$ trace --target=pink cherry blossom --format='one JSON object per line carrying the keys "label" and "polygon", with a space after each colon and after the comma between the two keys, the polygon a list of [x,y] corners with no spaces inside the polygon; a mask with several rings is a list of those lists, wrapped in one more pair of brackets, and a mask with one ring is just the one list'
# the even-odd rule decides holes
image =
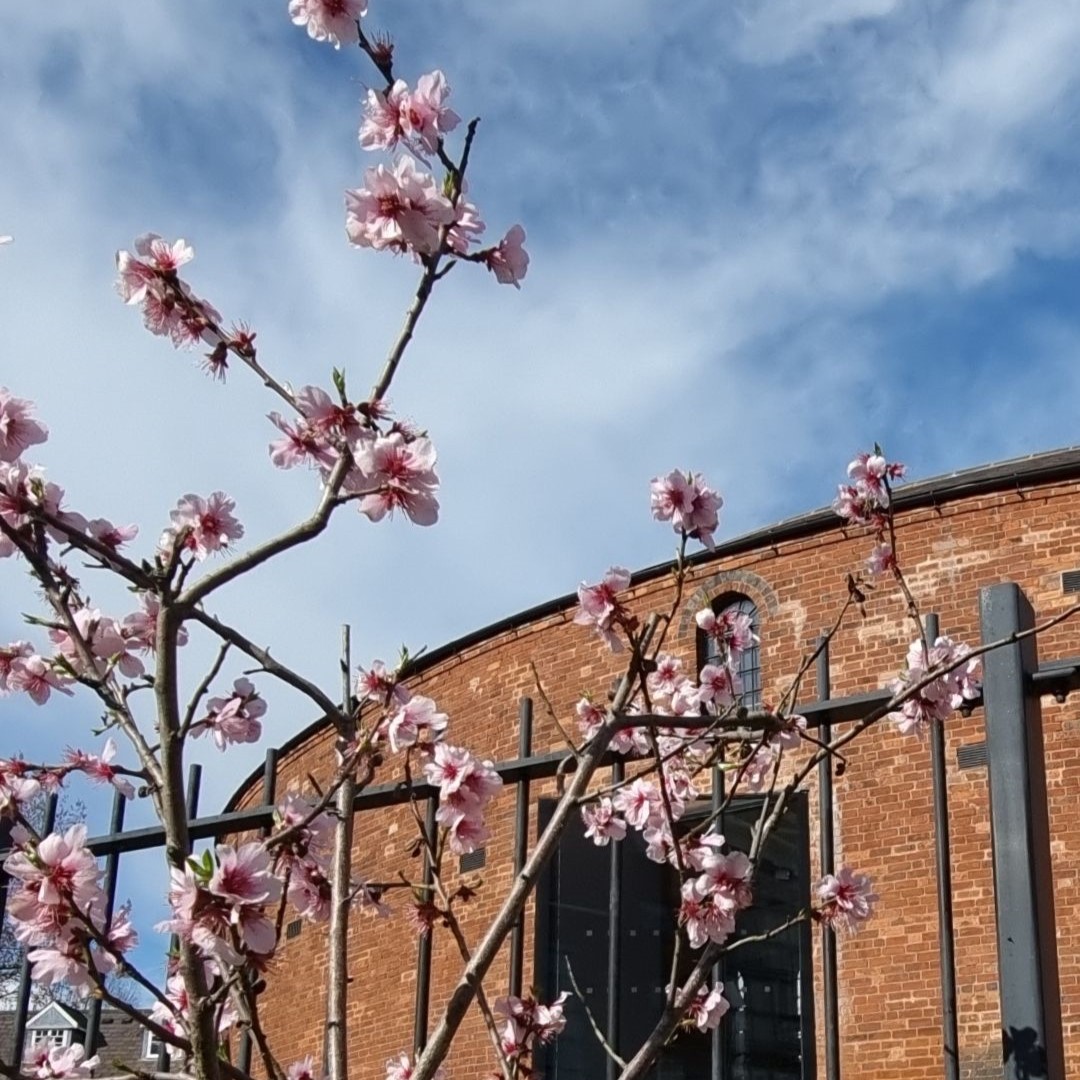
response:
{"label": "pink cherry blossom", "polygon": [[834,875],[826,875],[814,888],[820,904],[816,914],[822,921],[836,929],[855,931],[873,915],[873,907],[879,898],[873,892],[870,877],[852,872],[848,867],[843,867]]}
{"label": "pink cherry blossom", "polygon": [[35,654],[12,660],[7,680],[7,687],[12,690],[25,692],[37,705],[45,705],[54,690],[72,697],[72,692],[68,687],[72,680],[68,675],[50,665],[46,659]]}
{"label": "pink cherry blossom", "polygon": [[286,1072],[287,1080],[321,1080],[324,1074],[316,1071],[314,1058],[311,1054],[290,1065]]}
{"label": "pink cherry blossom", "polygon": [[750,615],[730,607],[717,614],[710,608],[701,609],[695,616],[695,620],[700,630],[715,642],[719,646],[722,653],[730,660],[735,660],[745,651],[758,643],[759,637],[753,630],[753,623]]}
{"label": "pink cherry blossom", "polygon": [[482,253],[484,261],[489,270],[493,272],[498,282],[502,284],[511,284],[520,290],[520,283],[527,274],[530,258],[523,246],[526,236],[524,229],[516,223],[509,230],[497,246]]}
{"label": "pink cherry blossom", "polygon": [[440,229],[454,224],[454,208],[430,174],[420,171],[411,157],[401,156],[390,169],[381,164],[365,171],[363,188],[346,190],[346,230],[350,242],[357,246],[399,252],[410,250],[422,256],[434,254],[439,248]]}
{"label": "pink cherry blossom", "polygon": [[701,1031],[711,1031],[718,1027],[723,1017],[730,1010],[730,1004],[724,997],[720,989],[703,986],[698,991],[686,1012],[686,1020],[694,1025]]}
{"label": "pink cherry blossom", "polygon": [[204,560],[212,553],[226,549],[231,541],[240,539],[244,534],[244,529],[234,515],[235,501],[219,490],[205,499],[190,493],[178,500],[177,508],[169,514],[173,524],[162,539],[170,548],[175,539],[183,534],[183,547],[193,552],[197,560]]}
{"label": "pink cherry blossom", "polygon": [[451,91],[442,72],[437,70],[420,78],[415,91],[410,91],[406,83],[398,79],[386,93],[369,89],[365,104],[365,116],[360,131],[360,144],[366,149],[393,149],[399,141],[407,141],[413,150],[435,154],[441,136],[457,127],[461,118],[444,104]]}
{"label": "pink cherry blossom", "polygon": [[34,405],[29,401],[15,397],[6,387],[0,387],[0,462],[15,462],[27,448],[33,445],[44,443],[48,436],[48,429],[33,416]]}
{"label": "pink cherry blossom", "polygon": [[130,305],[143,302],[154,283],[164,275],[175,275],[180,267],[194,259],[193,249],[182,238],[170,245],[157,234],[147,233],[137,238],[134,244],[136,254],[126,251],[117,252],[116,259],[118,275],[117,289],[124,301]]}
{"label": "pink cherry blossom", "polygon": [[260,718],[266,714],[266,704],[258,695],[253,684],[246,677],[235,680],[232,694],[228,698],[214,697],[207,702],[208,715],[192,726],[191,733],[196,738],[210,731],[218,749],[224,751],[228,745],[257,742],[263,732]]}
{"label": "pink cherry blossom", "polygon": [[575,707],[578,725],[584,739],[590,739],[594,736],[606,719],[606,711],[603,707],[586,697],[580,700]]}
{"label": "pink cherry blossom", "polygon": [[629,785],[620,789],[616,794],[613,801],[614,808],[624,815],[627,824],[641,831],[648,825],[656,825],[662,820],[663,810],[662,796],[658,786],[653,781],[637,778]]}
{"label": "pink cherry blossom", "polygon": [[369,669],[359,668],[356,686],[356,694],[359,701],[376,701],[388,706],[392,702],[398,705],[404,705],[411,698],[411,691],[404,684],[397,681],[397,672],[390,670],[382,660],[374,660]]}
{"label": "pink cherry blossom", "polygon": [[905,466],[899,463],[888,463],[877,447],[873,453],[860,453],[849,463],[847,471],[851,483],[839,486],[837,497],[833,504],[833,510],[849,524],[871,524],[880,532],[884,526],[890,501],[890,482],[902,478],[906,472]]}
{"label": "pink cherry blossom", "polygon": [[24,1060],[24,1068],[31,1069],[31,1075],[38,1080],[64,1080],[71,1077],[89,1076],[99,1063],[99,1059],[96,1055],[87,1059],[82,1045],[76,1043],[66,1047],[47,1047],[31,1048]]}
{"label": "pink cherry blossom", "polygon": [[87,829],[85,825],[74,825],[63,834],[52,833],[42,839],[32,854],[18,849],[5,861],[4,868],[12,876],[18,878],[36,891],[36,899],[41,905],[56,906],[74,902],[80,909],[87,910],[101,899],[98,884],[101,874],[94,856],[85,846]]}
{"label": "pink cherry blossom", "polygon": [[430,741],[438,741],[447,727],[448,718],[446,714],[439,712],[434,701],[427,697],[418,695],[401,705],[389,719],[387,731],[391,748],[395,752],[405,747],[415,745],[420,739],[422,734],[427,733]]}
{"label": "pink cherry blossom", "polygon": [[115,551],[136,537],[139,531],[137,525],[116,526],[106,519],[92,519],[87,526],[87,532],[102,544]]}
{"label": "pink cherry blossom", "polygon": [[9,686],[8,681],[17,661],[25,658],[34,655],[34,649],[30,643],[23,641],[10,642],[7,646],[0,647],[0,696],[6,696],[13,688]]}
{"label": "pink cherry blossom", "polygon": [[[411,1080],[413,1073],[413,1065],[409,1056],[405,1052],[386,1062],[386,1075],[385,1080]],[[447,1074],[444,1066],[439,1066],[433,1074],[432,1080],[447,1080]]]}
{"label": "pink cherry blossom", "polygon": [[589,585],[583,582],[578,589],[579,606],[574,618],[575,624],[594,627],[613,653],[622,651],[623,645],[615,631],[615,626],[625,626],[631,617],[629,611],[617,597],[617,593],[629,587],[631,572],[621,567],[611,567],[598,585]]}
{"label": "pink cherry blossom", "polygon": [[699,540],[710,549],[714,546],[713,534],[718,525],[718,512],[723,504],[722,498],[708,486],[701,477],[692,473],[673,471],[665,476],[655,478],[651,483],[651,505],[653,517],[661,521],[671,521],[675,531]]}
{"label": "pink cherry blossom", "polygon": [[356,465],[363,477],[363,489],[371,491],[359,500],[359,510],[371,520],[378,521],[400,508],[415,524],[425,526],[434,524],[438,519],[439,504],[435,495],[439,481],[434,469],[436,462],[436,451],[429,438],[419,437],[410,440],[396,430],[385,436],[380,436],[355,454]]}
{"label": "pink cherry blossom", "polygon": [[933,669],[950,666],[950,671],[931,681],[901,705],[900,709],[889,714],[902,734],[912,733],[921,737],[933,721],[943,722],[956,710],[979,697],[981,692],[979,680],[981,668],[978,658],[967,659],[970,648],[947,637],[938,637],[927,652],[921,640],[914,641],[910,646],[907,659],[907,669],[901,677],[890,682],[889,689],[896,696],[924,680]]}
{"label": "pink cherry blossom", "polygon": [[586,827],[585,836],[591,838],[597,846],[606,846],[610,840],[622,840],[626,837],[627,823],[616,815],[611,799],[605,796],[596,802],[582,807],[581,814]]}
{"label": "pink cherry blossom", "polygon": [[272,903],[279,899],[282,889],[281,883],[272,873],[270,857],[262,843],[252,842],[235,849],[232,845],[217,845],[217,867],[207,886],[211,893],[234,905]]}
{"label": "pink cherry blossom", "polygon": [[[140,593],[139,599],[142,610],[125,616],[121,625],[121,633],[128,643],[129,648],[135,648],[143,652],[151,652],[155,646],[158,616],[160,612],[160,599],[152,593]],[[177,634],[177,646],[187,645],[188,633],[186,627],[180,627]]]}
{"label": "pink cherry blossom", "polygon": [[867,559],[867,569],[872,577],[880,577],[892,571],[897,565],[895,554],[891,545],[886,543],[881,543],[874,547]]}
{"label": "pink cherry blossom", "polygon": [[294,24],[305,27],[309,36],[315,41],[327,41],[337,49],[343,44],[353,44],[359,41],[357,22],[367,13],[367,0],[290,0],[288,10],[289,16]]}
{"label": "pink cherry blossom", "polygon": [[94,782],[110,784],[128,799],[135,798],[135,790],[131,783],[111,763],[117,752],[117,744],[111,737],[106,740],[105,745],[100,755],[94,755],[78,749],[69,749],[66,756],[67,762],[74,768],[81,771]]}
{"label": "pink cherry blossom", "polygon": [[[144,667],[140,659],[130,651],[134,644],[125,635],[122,625],[113,618],[104,615],[97,609],[83,606],[72,614],[79,641],[75,640],[66,630],[50,630],[49,637],[56,645],[59,653],[73,670],[78,674],[104,676],[113,666],[130,679],[143,674]],[[92,667],[85,656],[87,651],[94,659]]]}

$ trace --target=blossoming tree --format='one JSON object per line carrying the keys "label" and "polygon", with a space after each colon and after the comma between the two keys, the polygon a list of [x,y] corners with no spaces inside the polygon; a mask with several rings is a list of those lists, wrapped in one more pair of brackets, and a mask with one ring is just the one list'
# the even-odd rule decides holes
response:
{"label": "blossoming tree", "polygon": [[[856,457],[835,506],[847,523],[870,526],[876,542],[862,573],[892,578],[910,603],[914,641],[890,701],[826,745],[809,739],[793,703],[810,655],[786,696],[771,708],[752,713],[743,705],[738,659],[756,640],[748,616],[701,611],[696,624],[713,641],[715,658],[693,678],[663,646],[685,583],[688,544],[712,546],[722,500],[700,476],[675,471],[651,481],[651,513],[679,536],[671,608],[641,621],[626,602],[630,573],[614,567],[595,585],[581,585],[576,621],[626,658],[624,675],[610,701],[584,698],[577,707],[577,737],[566,734],[576,766],[548,824],[479,941],[468,943],[441,871],[444,855],[470,853],[489,836],[485,816],[502,783],[482,749],[456,746],[452,719],[406,685],[402,672],[375,660],[337,691],[323,689],[258,645],[250,632],[208,612],[209,598],[287,551],[314,541],[350,502],[372,524],[397,514],[426,527],[439,515],[436,448],[428,435],[391,414],[386,395],[439,280],[462,262],[485,266],[499,283],[520,287],[529,267],[521,225],[486,247],[480,212],[467,196],[466,176],[478,122],[466,123],[455,152],[449,137],[463,127],[441,70],[408,82],[398,76],[393,44],[367,30],[365,0],[290,0],[289,15],[316,42],[357,49],[373,64],[381,84],[367,92],[358,140],[366,150],[395,156],[367,170],[359,187],[344,194],[349,243],[413,259],[420,276],[402,328],[367,396],[357,397],[336,370],[326,387],[291,385],[265,365],[249,325],[228,322],[186,280],[193,247],[148,233],[117,256],[117,290],[154,335],[202,352],[204,369],[221,381],[238,369],[260,380],[275,401],[270,459],[280,469],[308,468],[318,477],[318,498],[311,513],[288,531],[247,547],[233,497],[221,491],[180,496],[154,548],[131,554],[138,530],[70,509],[63,489],[31,461],[49,433],[28,400],[0,389],[0,557],[30,573],[44,600],[39,637],[0,647],[0,691],[44,708],[55,695],[84,694],[103,710],[109,735],[101,747],[72,749],[60,763],[0,759],[0,814],[14,822],[8,913],[38,981],[100,996],[137,1017],[172,1053],[182,1076],[242,1079],[234,1049],[241,1034],[254,1041],[264,1075],[277,1080],[349,1075],[347,933],[355,909],[384,910],[384,890],[357,879],[352,867],[354,799],[380,773],[438,789],[437,836],[418,828],[432,868],[431,885],[404,880],[405,911],[420,932],[450,932],[461,947],[462,976],[417,1061],[404,1052],[386,1063],[386,1080],[438,1078],[468,1009],[479,1008],[490,1036],[494,1076],[528,1077],[535,1048],[563,1030],[563,999],[489,998],[484,979],[567,825],[580,814],[588,838],[602,846],[642,833],[650,856],[679,878],[679,942],[694,958],[687,977],[670,985],[656,1026],[621,1072],[626,1079],[642,1076],[679,1025],[708,1031],[719,1023],[728,1005],[709,974],[753,896],[755,869],[793,795],[819,763],[886,715],[902,733],[919,734],[977,695],[978,660],[967,648],[944,638],[928,642],[897,557],[890,490],[904,470],[876,450]],[[266,704],[247,676],[220,686],[221,668],[230,650],[304,696],[337,732],[329,785],[282,800],[271,835],[191,856],[183,768],[191,740],[208,737],[221,749],[260,740]],[[98,865],[80,825],[42,835],[25,813],[29,801],[76,771],[134,798],[136,784],[147,792],[165,829],[169,918],[158,927],[176,942],[164,986],[131,962],[136,933],[129,908],[108,912]],[[259,1020],[259,1001],[287,907],[327,928],[330,959],[326,1061],[282,1062]],[[678,823],[717,767],[727,776],[725,803],[748,790],[764,796],[749,852],[733,851],[718,830],[722,808],[689,830]],[[798,917],[852,930],[872,914],[875,897],[868,877],[846,866],[816,884],[813,905]],[[88,1072],[94,1062],[78,1046],[43,1050],[0,1068],[9,1077],[61,1078]],[[76,570],[76,561],[122,582],[137,600],[130,613],[104,613]],[[217,642],[217,659],[184,695],[183,650],[193,632]],[[631,764],[630,776],[612,790],[598,790],[595,772],[612,749]],[[148,1017],[112,993],[113,976],[132,978],[153,1003]],[[860,602],[857,577],[844,612]]]}

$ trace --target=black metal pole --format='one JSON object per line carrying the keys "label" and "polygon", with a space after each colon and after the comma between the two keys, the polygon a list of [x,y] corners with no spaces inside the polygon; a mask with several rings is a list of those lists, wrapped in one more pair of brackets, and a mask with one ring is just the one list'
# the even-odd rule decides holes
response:
{"label": "black metal pole", "polygon": [[[428,1032],[433,928],[419,937],[417,959],[416,994],[414,1020],[414,1051],[418,1057],[425,1046]],[[425,820],[425,830],[429,843],[434,844],[437,834],[437,798],[429,797],[427,805]],[[425,886],[424,901],[431,902],[434,879],[434,866],[429,856],[425,854],[423,882]]]}
{"label": "black metal pole", "polygon": [[[724,1032],[725,1023],[722,1021],[712,1030],[710,1050],[710,1080],[723,1080],[725,1051]],[[725,795],[724,774],[723,769],[717,765],[712,770],[710,811],[714,817],[712,830],[723,834],[723,815],[719,813]],[[713,965],[712,973],[713,987],[723,990],[723,965],[719,962]],[[719,749],[721,764],[723,761],[723,745]]]}
{"label": "black metal pole", "polygon": [[982,642],[986,644],[998,641],[1009,642],[983,656],[983,696],[989,775],[991,841],[993,861],[1005,1080],[1064,1080],[1065,1073],[1042,722],[1040,702],[1032,677],[1037,668],[1036,643],[1033,634],[1014,642],[1009,639],[1034,627],[1036,618],[1029,602],[1015,583],[1003,583],[980,590]]}
{"label": "black metal pole", "polygon": [[[529,818],[530,783],[526,775],[517,781],[513,862],[514,880],[520,875],[526,861]],[[520,913],[512,928],[510,952],[509,991],[511,996],[520,997],[522,992],[524,947],[524,913]],[[533,705],[531,698],[522,697],[519,708],[519,743],[518,752],[520,759],[528,758],[532,751]]]}
{"label": "black metal pole", "polygon": [[[104,925],[107,929],[114,914],[120,854],[114,851],[106,857],[104,886],[105,896]],[[87,1021],[84,1042],[86,1056],[91,1057],[96,1051],[99,1032],[102,1001],[100,997],[92,997],[87,1012]],[[119,790],[114,792],[110,821],[110,834],[118,834],[122,831],[127,799]]]}
{"label": "black metal pole", "polygon": [[[836,934],[823,925],[821,936],[822,946],[825,1064],[826,1080],[840,1080],[841,1071],[839,1023]],[[835,870],[833,763],[831,756],[826,755],[818,765],[819,801],[819,843],[820,871],[823,876],[833,874]],[[831,684],[829,642],[826,638],[821,644],[816,666],[818,698],[821,703],[831,699]],[[832,723],[822,723],[818,733],[819,739],[826,744],[832,741]]]}
{"label": "black metal pole", "polygon": [[[960,1080],[959,1062],[954,931],[946,761],[946,748],[944,724],[932,723],[929,735],[931,758],[934,834],[939,930],[939,955],[942,1013],[943,1064],[945,1080]],[[939,620],[937,614],[929,613],[925,619],[925,638],[930,649],[940,634]]]}
{"label": "black metal pole", "polygon": [[[185,805],[187,818],[189,824],[197,818],[202,772],[202,766],[196,763],[189,764]],[[168,1045],[162,1041],[159,1048],[157,1060],[157,1072],[169,1072],[171,1062]],[[176,954],[179,947],[179,939],[174,933],[170,939],[170,946],[169,951],[170,957]]]}
{"label": "black metal pole", "polygon": [[[276,748],[269,748],[266,753],[264,765],[262,784],[262,805],[267,806],[273,806],[276,798],[277,765],[278,755]],[[249,1028],[245,1028],[240,1037],[237,1055],[237,1066],[244,1074],[250,1074],[251,1068],[252,1046],[252,1036]],[[263,837],[269,835],[270,830],[266,828],[261,830]]]}
{"label": "black metal pole", "polygon": [[[12,1038],[11,1065],[18,1066],[23,1061],[24,1047],[30,1000],[31,982],[30,978],[31,966],[28,956],[28,950],[24,950],[17,993],[15,1025]],[[44,819],[41,830],[41,836],[45,836],[52,832],[55,826],[58,804],[58,794],[54,792],[47,797]]]}
{"label": "black metal pole", "polygon": [[[608,1044],[614,1051],[619,1052],[620,1032],[619,1028],[620,1000],[621,896],[622,842],[611,841],[609,854],[610,862],[607,985],[607,1009],[606,1036]],[[625,777],[625,768],[623,759],[619,758],[612,764],[611,777],[613,786],[622,783]],[[606,1080],[617,1080],[620,1070],[618,1064],[608,1055],[606,1059]]]}

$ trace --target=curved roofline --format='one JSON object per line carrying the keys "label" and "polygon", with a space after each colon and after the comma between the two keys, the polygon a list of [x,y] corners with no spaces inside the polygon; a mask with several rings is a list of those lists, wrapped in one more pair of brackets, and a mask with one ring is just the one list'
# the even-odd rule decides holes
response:
{"label": "curved roofline", "polygon": [[[1037,453],[1000,462],[957,471],[906,484],[893,490],[893,503],[899,509],[910,510],[1036,482],[1043,483],[1080,478],[1080,445],[1062,449]],[[692,566],[784,541],[807,537],[837,526],[838,519],[831,507],[823,507],[738,536],[688,557],[686,562]],[[530,624],[566,609],[577,601],[576,591],[538,604],[463,635],[423,654],[404,669],[404,676],[414,676],[441,662],[450,656],[502,634]],[[299,731],[277,749],[280,756],[288,753],[323,729],[326,724],[325,718],[320,718]],[[653,580],[670,572],[675,560],[667,560],[632,573],[631,587]],[[261,777],[263,770],[261,766],[252,773],[229,799],[224,812],[234,809],[239,800]]]}

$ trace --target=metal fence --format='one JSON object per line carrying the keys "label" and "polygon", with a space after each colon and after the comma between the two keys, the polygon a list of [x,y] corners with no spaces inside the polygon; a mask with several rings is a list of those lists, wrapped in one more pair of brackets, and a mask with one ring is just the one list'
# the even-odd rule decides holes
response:
{"label": "metal fence", "polygon": [[[982,641],[1007,643],[983,656],[983,697],[970,706],[984,709],[988,765],[1005,1080],[1065,1080],[1040,700],[1046,694],[1061,701],[1080,686],[1080,658],[1038,667],[1034,635],[1023,636],[1035,626],[1033,609],[1017,585],[1008,583],[982,589],[980,599]],[[945,1080],[960,1080],[944,731],[933,724],[930,737],[940,958],[941,1031]],[[517,875],[525,863],[531,817],[530,784],[574,768],[565,751],[532,754],[532,702],[525,698],[519,713],[519,756],[494,766],[504,783],[516,789],[513,865]],[[188,786],[189,834],[193,842],[272,828],[278,751],[266,755],[260,806],[212,816],[198,817],[200,766],[191,765]],[[817,671],[818,700],[797,706],[821,740],[828,743],[837,727],[857,721],[890,699],[885,689],[834,699],[830,695],[828,644],[819,653]],[[162,827],[123,829],[125,799],[115,794],[109,833],[88,840],[88,848],[105,861],[104,885],[110,914],[114,903],[121,854],[166,846]],[[841,1080],[841,1038],[835,937],[822,929],[822,962],[824,1073],[826,1080]],[[355,812],[403,804],[414,798],[427,801],[427,828],[434,833],[438,790],[425,784],[390,783],[367,788],[356,795]],[[822,874],[835,871],[833,764],[827,757],[818,769],[819,823],[818,856]],[[413,1045],[419,1051],[427,1039],[432,968],[431,935],[424,935],[418,945]],[[619,948],[608,944],[606,1038],[617,1044],[621,985]],[[23,958],[9,1062],[22,1061],[30,1000],[29,962]],[[620,941],[622,846],[611,844],[608,943]],[[522,916],[512,930],[510,949],[509,993],[522,994],[525,929]],[[85,1042],[89,1054],[99,1033],[101,1001],[91,999]],[[723,1078],[720,1029],[713,1033],[710,1080]],[[615,783],[623,777],[624,759],[610,753],[605,760]],[[239,1048],[238,1066],[248,1070],[251,1045],[245,1038]],[[714,771],[713,806],[718,807],[723,793],[722,773]],[[48,801],[44,829],[51,830],[56,812],[56,795]],[[4,914],[8,881],[0,869],[0,921]],[[928,639],[939,633],[937,616],[929,615],[924,623]],[[616,1062],[608,1060],[608,1077],[618,1076]],[[165,1047],[158,1067],[168,1068]]]}

